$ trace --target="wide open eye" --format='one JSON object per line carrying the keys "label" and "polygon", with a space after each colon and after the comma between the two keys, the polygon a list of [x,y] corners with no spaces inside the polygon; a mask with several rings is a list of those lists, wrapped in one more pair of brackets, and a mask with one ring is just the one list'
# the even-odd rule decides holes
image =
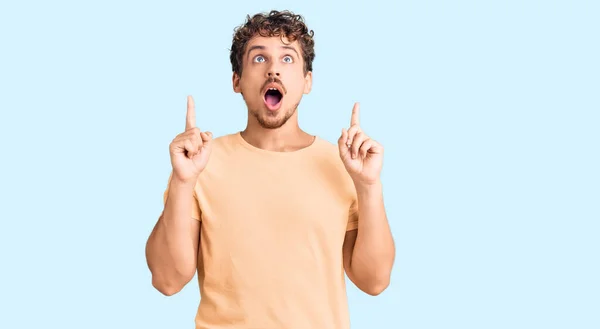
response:
{"label": "wide open eye", "polygon": [[259,55],[254,58],[254,62],[256,62],[261,63],[265,61],[264,57],[261,55]]}
{"label": "wide open eye", "polygon": [[285,56],[283,59],[284,62],[287,63],[293,63],[293,57],[288,55],[289,56]]}

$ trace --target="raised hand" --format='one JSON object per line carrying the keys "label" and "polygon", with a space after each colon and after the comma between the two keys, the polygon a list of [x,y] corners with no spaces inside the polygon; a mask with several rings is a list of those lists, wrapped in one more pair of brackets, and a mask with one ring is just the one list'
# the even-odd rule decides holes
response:
{"label": "raised hand", "polygon": [[169,147],[172,167],[173,167],[173,178],[186,183],[195,183],[198,176],[205,167],[208,161],[211,150],[212,133],[208,132],[201,132],[197,126],[196,128],[195,108],[193,97],[188,96],[187,103],[187,110],[185,131],[174,138]]}
{"label": "raised hand", "polygon": [[351,120],[349,129],[342,129],[342,134],[338,141],[339,152],[346,169],[352,178],[355,184],[364,184],[368,185],[376,183],[380,178],[380,174],[383,162],[383,147],[364,133],[360,127],[359,120],[359,103],[355,103],[352,112]]}

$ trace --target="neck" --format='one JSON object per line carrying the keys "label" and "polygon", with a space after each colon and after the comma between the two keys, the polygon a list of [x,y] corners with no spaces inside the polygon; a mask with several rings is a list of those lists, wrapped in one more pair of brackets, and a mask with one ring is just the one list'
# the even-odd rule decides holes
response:
{"label": "neck", "polygon": [[313,143],[315,137],[302,130],[298,125],[297,114],[294,114],[283,126],[273,129],[269,129],[262,127],[254,117],[250,115],[246,128],[241,133],[242,137],[250,144],[258,148],[270,151],[281,152],[286,152],[295,151],[307,147]]}

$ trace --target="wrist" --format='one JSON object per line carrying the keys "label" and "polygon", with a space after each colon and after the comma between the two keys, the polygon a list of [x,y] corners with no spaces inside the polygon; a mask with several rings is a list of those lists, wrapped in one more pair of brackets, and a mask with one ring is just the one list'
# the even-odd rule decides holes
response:
{"label": "wrist", "polygon": [[382,183],[380,179],[370,182],[360,182],[354,181],[354,185],[359,196],[367,196],[375,194],[378,194],[382,192]]}
{"label": "wrist", "polygon": [[176,190],[180,190],[189,191],[193,190],[195,186],[195,180],[184,180],[180,179],[175,176],[174,175],[171,181],[171,185],[170,189]]}

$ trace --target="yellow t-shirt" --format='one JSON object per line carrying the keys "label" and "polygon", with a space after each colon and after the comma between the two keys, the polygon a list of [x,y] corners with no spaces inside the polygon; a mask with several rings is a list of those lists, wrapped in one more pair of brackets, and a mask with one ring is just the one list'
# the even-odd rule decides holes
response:
{"label": "yellow t-shirt", "polygon": [[349,319],[342,254],[342,248],[346,231],[356,229],[358,225],[356,194],[353,183],[339,158],[338,146],[318,137],[310,146],[294,152],[276,152],[259,149],[246,142],[239,132],[214,139],[212,152],[207,166],[199,176],[194,192],[196,203],[189,215],[201,221],[200,244],[198,258],[198,278],[201,299],[195,319],[196,329],[246,328],[261,329],[349,329]]}

